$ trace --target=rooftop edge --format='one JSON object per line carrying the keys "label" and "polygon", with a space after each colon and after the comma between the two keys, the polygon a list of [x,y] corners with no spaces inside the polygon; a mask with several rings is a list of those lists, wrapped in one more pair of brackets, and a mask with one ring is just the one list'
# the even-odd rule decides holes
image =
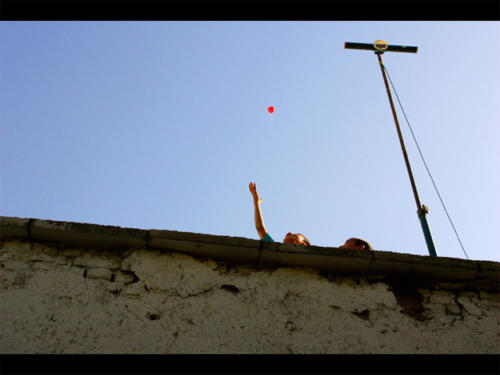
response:
{"label": "rooftop edge", "polygon": [[313,267],[329,271],[339,275],[353,275],[371,277],[404,277],[447,282],[486,282],[496,289],[500,288],[500,263],[491,261],[465,260],[456,258],[423,256],[385,251],[348,250],[334,247],[304,246],[279,243],[270,243],[247,238],[153,229],[149,230],[83,223],[0,216],[0,242],[19,240],[34,242],[47,242],[72,247],[78,247],[108,251],[119,251],[134,248],[143,248],[177,252],[258,266],[292,266]]}

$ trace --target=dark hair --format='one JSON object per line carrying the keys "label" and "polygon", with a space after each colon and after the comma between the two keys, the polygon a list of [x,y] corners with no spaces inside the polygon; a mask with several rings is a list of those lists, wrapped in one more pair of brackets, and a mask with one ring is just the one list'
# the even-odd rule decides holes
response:
{"label": "dark hair", "polygon": [[364,240],[357,238],[351,238],[355,241],[355,245],[357,246],[364,245],[365,249],[369,250],[373,250],[373,248],[370,243]]}
{"label": "dark hair", "polygon": [[298,234],[302,236],[306,245],[311,246],[311,243],[310,242],[303,234],[299,233]]}

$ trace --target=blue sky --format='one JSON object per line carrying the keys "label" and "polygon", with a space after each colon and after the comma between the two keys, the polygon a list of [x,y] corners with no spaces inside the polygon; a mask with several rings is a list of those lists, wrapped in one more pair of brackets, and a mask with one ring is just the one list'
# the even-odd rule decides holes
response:
{"label": "blue sky", "polygon": [[[377,59],[373,52],[344,49],[344,41],[370,43],[380,38],[392,44],[419,46],[418,54],[386,53],[382,56],[436,183],[470,259],[500,261],[497,233],[500,228],[500,154],[500,22],[295,22],[1,22],[0,31],[0,215],[257,238],[253,220],[253,206],[248,184],[255,180],[261,198],[265,225],[274,239],[281,240],[288,231],[303,233],[317,246],[337,246],[353,235],[370,241],[375,249],[428,256],[415,204]],[[439,256],[465,258],[422,162],[393,92],[420,199],[430,210],[428,220]],[[265,111],[270,104],[276,108],[272,116]]]}

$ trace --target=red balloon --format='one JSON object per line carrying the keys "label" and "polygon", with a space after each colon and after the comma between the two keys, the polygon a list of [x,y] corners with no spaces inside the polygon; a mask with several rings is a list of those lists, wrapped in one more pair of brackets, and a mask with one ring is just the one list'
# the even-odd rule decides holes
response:
{"label": "red balloon", "polygon": [[273,106],[269,106],[267,110],[268,110],[269,113],[273,113],[274,111],[274,107]]}

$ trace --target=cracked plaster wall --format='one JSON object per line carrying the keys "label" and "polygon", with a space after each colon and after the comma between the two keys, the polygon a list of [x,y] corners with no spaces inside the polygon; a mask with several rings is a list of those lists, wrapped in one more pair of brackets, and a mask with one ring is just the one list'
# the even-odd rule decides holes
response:
{"label": "cracked plaster wall", "polygon": [[312,269],[290,268],[259,269],[196,258],[182,254],[142,249],[110,253],[79,249],[68,249],[40,244],[14,241],[3,243],[0,248],[0,352],[5,353],[341,353],[498,353],[500,349],[500,296],[496,293],[474,292],[442,287],[418,288],[353,278],[339,278]]}

